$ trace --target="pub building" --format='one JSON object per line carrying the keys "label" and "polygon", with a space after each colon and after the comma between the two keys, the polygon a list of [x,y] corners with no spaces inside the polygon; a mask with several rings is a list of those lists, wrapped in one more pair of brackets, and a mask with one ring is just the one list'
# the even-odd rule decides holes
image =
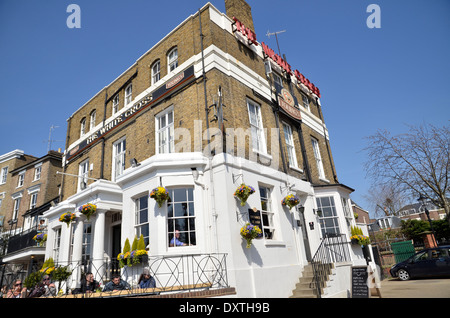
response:
{"label": "pub building", "polygon": [[[350,199],[351,188],[339,183],[330,148],[328,131],[323,120],[320,89],[294,66],[289,64],[264,43],[259,42],[255,33],[250,6],[243,0],[225,0],[226,13],[222,13],[210,3],[195,11],[144,54],[132,65],[67,119],[67,137],[61,179],[60,203],[44,214],[49,224],[46,254],[60,264],[89,263],[98,280],[110,279],[106,264],[114,263],[127,240],[143,235],[148,252],[147,266],[159,285],[167,286],[181,280],[177,275],[187,275],[185,269],[170,267],[166,261],[191,257],[193,263],[203,263],[198,279],[212,289],[233,288],[232,297],[292,297],[299,279],[327,237],[342,238],[348,251],[345,259],[335,263],[332,275],[337,275],[322,293],[322,297],[348,297],[350,268],[356,264],[366,264],[361,251],[350,246],[350,227],[355,224]],[[258,225],[263,232],[248,248],[239,231],[247,222]],[[161,186],[168,191],[170,199],[161,205],[149,197],[152,190]],[[242,183],[255,190],[243,205],[233,194]],[[89,219],[79,213],[79,208],[88,203],[96,204],[97,210]],[[289,193],[299,197],[299,204],[291,209],[282,205],[282,201]],[[68,227],[57,220],[65,212],[76,213],[78,217]],[[132,283],[138,279],[122,268],[122,278]],[[166,272],[160,271],[161,260],[165,260]],[[71,283],[75,288],[80,280],[76,276]],[[181,244],[172,244],[175,235]]]}

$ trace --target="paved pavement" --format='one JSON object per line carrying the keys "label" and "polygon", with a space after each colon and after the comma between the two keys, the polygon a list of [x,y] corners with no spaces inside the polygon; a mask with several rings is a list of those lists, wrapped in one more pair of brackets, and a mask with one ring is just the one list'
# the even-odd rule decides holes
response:
{"label": "paved pavement", "polygon": [[381,283],[381,294],[382,298],[450,298],[450,278],[437,278],[435,279],[417,279],[406,281],[401,281],[397,279],[384,279]]}

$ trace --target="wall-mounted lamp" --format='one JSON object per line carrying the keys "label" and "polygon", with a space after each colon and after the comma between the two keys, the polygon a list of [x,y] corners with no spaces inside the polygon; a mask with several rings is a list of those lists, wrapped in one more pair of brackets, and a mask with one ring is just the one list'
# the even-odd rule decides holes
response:
{"label": "wall-mounted lamp", "polygon": [[195,168],[191,168],[193,177],[194,177],[194,180],[197,181],[199,177],[199,173],[197,169]]}
{"label": "wall-mounted lamp", "polygon": [[206,186],[206,185],[198,181],[199,175],[199,174],[198,170],[194,167],[195,168],[191,168],[193,177],[194,179],[194,183],[201,186],[204,189],[208,188]]}
{"label": "wall-mounted lamp", "polygon": [[130,163],[133,168],[134,168],[140,165],[140,163],[138,163],[138,162],[135,158],[131,158],[133,159],[130,159]]}

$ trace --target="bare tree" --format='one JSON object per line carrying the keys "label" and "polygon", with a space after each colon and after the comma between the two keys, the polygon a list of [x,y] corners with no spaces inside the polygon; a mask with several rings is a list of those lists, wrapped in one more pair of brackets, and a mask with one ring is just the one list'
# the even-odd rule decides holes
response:
{"label": "bare tree", "polygon": [[404,194],[400,192],[397,187],[389,183],[381,184],[372,185],[367,194],[368,195],[364,195],[365,199],[369,202],[371,211],[374,211],[374,215],[379,215],[388,216],[392,215],[396,216],[400,210],[406,203],[406,198]]}
{"label": "bare tree", "polygon": [[450,159],[450,132],[449,126],[440,127],[425,124],[416,126],[409,126],[409,133],[392,136],[387,130],[381,130],[372,136],[367,137],[368,145],[365,150],[368,156],[365,166],[367,174],[372,180],[375,185],[390,185],[400,192],[411,195],[417,195],[417,198],[421,194],[430,200],[437,206],[444,209],[448,217],[449,213],[449,176],[448,178]]}

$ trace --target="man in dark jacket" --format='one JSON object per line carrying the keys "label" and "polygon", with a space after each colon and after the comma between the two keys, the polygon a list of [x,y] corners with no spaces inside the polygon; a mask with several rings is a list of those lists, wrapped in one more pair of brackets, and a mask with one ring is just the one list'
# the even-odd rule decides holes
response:
{"label": "man in dark jacket", "polygon": [[95,293],[100,286],[100,285],[94,278],[93,274],[89,272],[90,273],[87,273],[84,279],[82,279],[80,287],[75,289],[72,293],[72,294],[89,293]]}
{"label": "man in dark jacket", "polygon": [[106,284],[103,290],[103,292],[111,292],[117,290],[128,290],[130,289],[130,285],[125,281],[121,279],[119,275],[114,275],[116,276],[113,276],[111,281]]}

